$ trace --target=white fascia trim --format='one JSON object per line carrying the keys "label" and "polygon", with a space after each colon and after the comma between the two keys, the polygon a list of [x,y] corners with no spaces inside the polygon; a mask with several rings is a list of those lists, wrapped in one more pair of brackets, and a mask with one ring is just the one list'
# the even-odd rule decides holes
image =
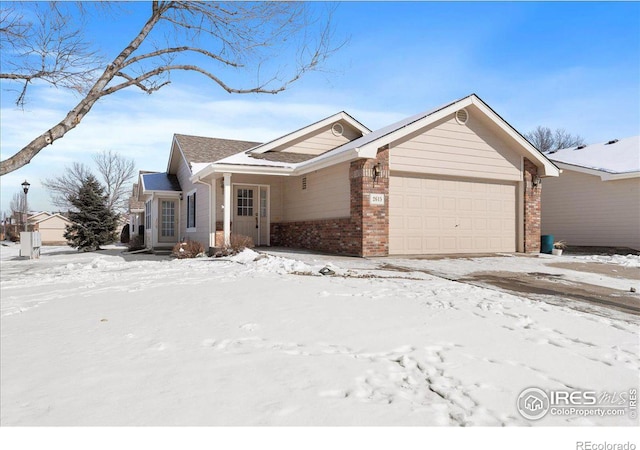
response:
{"label": "white fascia trim", "polygon": [[299,164],[293,171],[293,175],[301,175],[345,162],[348,162],[357,159],[361,159],[362,157],[359,153],[357,148],[339,153],[334,156],[325,158],[318,160],[311,160],[308,162]]}
{"label": "white fascia trim", "polygon": [[143,191],[144,196],[145,195],[157,195],[155,194],[165,197],[174,197],[179,198],[179,196],[183,193],[180,191],[174,191],[154,190],[148,190]]}
{"label": "white fascia trim", "polygon": [[340,112],[318,122],[300,129],[275,140],[257,147],[252,150],[247,151],[251,153],[261,154],[267,152],[288,142],[303,137],[337,121],[344,120],[352,126],[360,131],[361,131],[364,136],[372,131],[367,128],[358,122],[353,118],[344,112]]}
{"label": "white fascia trim", "polygon": [[640,178],[640,171],[620,173],[611,173],[604,171],[599,170],[571,164],[559,162],[555,162],[557,166],[564,170],[572,171],[600,177],[602,181],[613,181],[617,180],[624,179]]}
{"label": "white fascia trim", "polygon": [[541,176],[546,177],[556,177],[560,175],[560,171],[556,165],[534,147],[518,133],[513,130],[510,125],[505,124],[504,120],[483,102],[475,96],[471,96],[469,101],[486,115],[492,119],[496,124],[519,144],[525,151],[527,157],[537,162],[542,164],[544,170]]}
{"label": "white fascia trim", "polygon": [[211,164],[194,175],[189,179],[193,182],[197,182],[211,175],[216,174],[230,173],[235,174],[268,175],[281,176],[296,176],[305,174],[338,164],[362,158],[357,149],[350,149],[350,150],[328,157],[317,160],[311,160],[307,162],[297,164],[295,167],[281,167],[259,166],[219,164]]}
{"label": "white fascia trim", "polygon": [[[281,167],[259,166],[240,165],[222,164],[212,164],[208,168],[203,170],[198,173],[198,178],[202,178],[213,173],[249,174],[262,175],[272,175],[287,176],[291,175],[294,169],[292,168]],[[207,172],[204,175],[203,172]],[[207,169],[211,168],[211,170]]]}
{"label": "white fascia trim", "polygon": [[191,168],[189,163],[186,158],[177,139],[175,133],[173,136],[172,143],[170,151],[170,153],[167,165],[166,173],[170,173],[170,169],[174,151],[174,144],[178,149],[181,157],[186,166],[189,170],[191,173]]}
{"label": "white fascia trim", "polygon": [[409,134],[418,131],[428,125],[447,116],[460,109],[470,105],[472,102],[471,97],[466,97],[460,101],[424,117],[408,125],[391,132],[379,138],[364,145],[356,150],[359,156],[365,158],[376,158],[378,149]]}

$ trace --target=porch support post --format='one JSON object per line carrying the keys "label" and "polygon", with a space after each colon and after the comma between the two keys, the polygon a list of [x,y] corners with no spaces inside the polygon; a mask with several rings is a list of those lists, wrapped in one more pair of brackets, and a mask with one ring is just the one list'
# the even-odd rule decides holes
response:
{"label": "porch support post", "polygon": [[231,199],[231,173],[224,173],[224,220],[223,224],[224,242],[225,246],[230,245],[231,221],[231,214],[232,210]]}
{"label": "porch support post", "polygon": [[215,248],[217,244],[216,242],[217,220],[216,213],[217,215],[216,207],[217,203],[216,194],[216,178],[212,177],[209,185],[210,203],[210,229],[209,227],[210,235],[210,247]]}

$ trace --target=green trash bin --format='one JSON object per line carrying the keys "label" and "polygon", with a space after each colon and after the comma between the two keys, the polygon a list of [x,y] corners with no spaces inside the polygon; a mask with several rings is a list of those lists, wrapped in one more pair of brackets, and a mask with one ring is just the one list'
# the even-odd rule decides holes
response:
{"label": "green trash bin", "polygon": [[554,236],[552,235],[542,235],[541,238],[541,247],[540,251],[541,253],[552,254],[553,247],[554,241]]}

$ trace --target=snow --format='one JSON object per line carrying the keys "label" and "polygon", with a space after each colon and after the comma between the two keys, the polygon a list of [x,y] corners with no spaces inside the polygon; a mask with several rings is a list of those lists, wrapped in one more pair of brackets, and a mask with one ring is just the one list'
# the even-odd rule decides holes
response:
{"label": "snow", "polygon": [[[629,415],[616,417],[550,416],[534,422],[521,417],[514,406],[521,390],[531,387],[619,392],[638,387],[640,365],[637,316],[606,310],[594,314],[451,280],[458,276],[484,270],[558,271],[583,282],[627,289],[639,280],[613,278],[547,266],[559,258],[504,255],[484,258],[424,260],[350,258],[289,252],[247,250],[233,257],[174,260],[164,257],[122,254],[118,247],[95,253],[77,253],[67,247],[45,247],[39,260],[17,259],[19,246],[0,247],[1,395],[0,421],[3,426],[280,425],[358,425],[483,426],[638,425]],[[638,257],[631,255],[593,261],[638,268]],[[318,271],[327,266],[337,275],[323,277]],[[582,261],[587,257],[566,257],[565,261]],[[392,265],[404,267],[405,271],[391,270]]]}
{"label": "snow", "polygon": [[640,172],[640,136],[634,136],[621,139],[617,142],[613,144],[602,143],[590,144],[583,148],[579,149],[574,147],[563,149],[546,154],[552,161],[580,166],[591,169],[599,170],[611,173]]}

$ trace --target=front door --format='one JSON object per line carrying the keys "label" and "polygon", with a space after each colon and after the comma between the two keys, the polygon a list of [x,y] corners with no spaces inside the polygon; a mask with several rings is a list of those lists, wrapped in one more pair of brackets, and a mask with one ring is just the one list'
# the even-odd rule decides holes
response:
{"label": "front door", "polygon": [[169,199],[159,199],[159,207],[160,211],[159,218],[158,242],[163,243],[173,243],[177,242],[177,218],[176,201]]}
{"label": "front door", "polygon": [[257,186],[234,186],[234,201],[235,205],[233,223],[233,233],[239,235],[251,237],[255,245],[261,245],[260,238],[259,201],[258,194],[259,190]]}

